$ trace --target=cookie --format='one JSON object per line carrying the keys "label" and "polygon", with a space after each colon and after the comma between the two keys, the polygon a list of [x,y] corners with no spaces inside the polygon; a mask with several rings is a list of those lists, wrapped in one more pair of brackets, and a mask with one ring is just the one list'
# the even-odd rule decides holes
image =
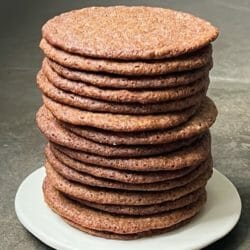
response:
{"label": "cookie", "polygon": [[[196,81],[187,85],[175,87],[176,88],[167,88],[155,90],[148,90],[142,89],[138,90],[120,89],[113,89],[101,88],[91,85],[82,82],[69,80],[60,76],[56,73],[47,65],[43,65],[42,69],[43,73],[50,82],[58,88],[62,90],[70,92],[78,95],[95,99],[100,100],[118,103],[138,103],[143,104],[165,102],[176,100],[188,97],[193,95],[207,88],[209,84],[209,77],[199,79]],[[43,81],[42,72],[38,76],[38,81]]]}
{"label": "cookie", "polygon": [[169,201],[158,204],[152,205],[137,206],[117,205],[108,205],[95,203],[77,199],[74,200],[78,202],[78,203],[103,211],[114,214],[135,215],[150,215],[168,211],[184,207],[196,201],[200,198],[201,195],[204,195],[205,191],[205,188],[201,188],[191,193],[186,195],[180,198],[173,201]]}
{"label": "cookie", "polygon": [[208,64],[212,59],[212,46],[210,45],[203,48],[191,54],[185,55],[179,57],[167,59],[163,59],[154,61],[128,61],[114,60],[100,59],[80,56],[76,54],[71,54],[51,45],[43,38],[40,43],[40,47],[45,55],[45,56],[63,66],[75,69],[93,72],[103,72],[122,75],[135,75],[139,76],[144,75],[160,75],[168,73],[178,72],[191,70],[201,68]]}
{"label": "cookie", "polygon": [[36,116],[36,121],[38,127],[48,140],[53,142],[70,148],[79,150],[90,153],[107,157],[107,156],[114,157],[132,157],[145,156],[156,155],[173,151],[185,146],[187,146],[194,142],[200,138],[200,136],[193,137],[186,140],[165,144],[161,144],[159,148],[152,145],[146,146],[147,145],[133,146],[121,146],[123,145],[115,146],[102,144],[86,139],[75,134],[67,130],[59,124],[49,110],[42,106],[39,110]]}
{"label": "cookie", "polygon": [[101,187],[113,189],[127,190],[138,191],[155,191],[168,190],[185,185],[197,178],[205,172],[206,172],[208,168],[212,168],[212,161],[211,157],[190,173],[182,177],[176,179],[165,181],[147,184],[140,184],[124,183],[112,180],[101,178],[96,177],[83,173],[81,173],[67,166],[56,159],[53,155],[46,151],[46,160],[45,167],[52,167],[54,171],[55,171],[68,180],[73,181],[78,183],[95,187]]}
{"label": "cookie", "polygon": [[66,195],[74,198],[96,203],[103,204],[126,205],[148,205],[161,203],[166,201],[170,201],[178,199],[204,186],[210,177],[212,173],[212,169],[211,168],[206,171],[197,178],[185,185],[173,189],[161,191],[153,191],[147,192],[137,191],[113,190],[115,189],[93,187],[88,185],[79,184],[75,182],[70,181],[63,177],[59,174],[52,168],[50,164],[46,164],[46,173],[49,180],[51,184],[58,190]]}
{"label": "cookie", "polygon": [[218,113],[215,105],[211,99],[205,98],[197,112],[189,120],[182,124],[176,127],[165,130],[160,130],[141,132],[132,133],[124,132],[116,132],[99,129],[91,127],[83,126],[75,126],[64,122],[60,122],[62,126],[76,134],[88,139],[98,142],[106,144],[117,145],[131,145],[152,144],[156,144],[169,143],[175,141],[186,139],[204,133],[208,128],[212,126],[216,119]]}
{"label": "cookie", "polygon": [[138,239],[143,237],[147,237],[159,234],[167,233],[168,232],[176,229],[185,225],[191,221],[193,217],[192,217],[189,219],[185,220],[178,223],[173,226],[164,229],[160,229],[150,230],[145,232],[133,234],[119,234],[108,232],[100,231],[87,228],[80,225],[67,219],[63,218],[65,222],[66,222],[73,227],[79,230],[94,236],[100,237],[108,239],[119,240],[133,240]]}
{"label": "cookie", "polygon": [[137,77],[129,76],[115,75],[100,73],[93,73],[85,71],[81,71],[65,67],[53,61],[48,58],[44,58],[43,65],[48,65],[60,76],[71,80],[84,82],[99,87],[103,88],[122,89],[154,89],[170,87],[175,87],[188,84],[198,80],[199,79],[208,77],[209,71],[212,67],[213,63],[212,60],[206,65],[203,67],[198,69],[171,74],[167,74],[158,76],[141,76]]}
{"label": "cookie", "polygon": [[90,126],[113,131],[127,132],[138,131],[142,131],[158,129],[168,128],[176,126],[186,121],[197,111],[198,107],[194,106],[189,108],[182,111],[168,113],[164,114],[150,115],[125,115],[106,113],[96,113],[82,110],[65,105],[63,105],[43,95],[43,101],[47,109],[49,109],[54,116],[59,120],[76,125]]}
{"label": "cookie", "polygon": [[47,22],[42,29],[43,36],[53,45],[71,53],[75,53],[85,56],[99,58],[120,59],[131,60],[168,58],[194,51],[207,45],[218,37],[218,29],[213,26],[208,22],[193,15],[168,9],[139,6],[134,7],[122,6],[112,6],[110,7],[97,7],[85,8],[68,12],[55,17]]}
{"label": "cookie", "polygon": [[170,153],[153,156],[149,157],[119,158],[112,158],[104,157],[86,153],[82,151],[74,150],[57,144],[51,143],[52,147],[54,147],[64,154],[76,160],[81,161],[85,163],[95,164],[95,165],[123,170],[142,171],[176,170],[181,169],[188,167],[196,166],[200,164],[207,159],[210,153],[211,149],[211,143],[210,134],[206,133],[202,138],[191,145]]}
{"label": "cookie", "polygon": [[148,172],[150,171],[145,172],[139,171],[130,171],[114,169],[81,162],[73,159],[62,153],[54,147],[47,145],[46,150],[50,151],[58,160],[71,168],[76,170],[93,176],[102,178],[115,180],[120,182],[137,184],[144,183],[150,183],[163,181],[170,180],[184,176],[189,173],[193,171],[197,166],[185,168],[178,170],[162,171]]}
{"label": "cookie", "polygon": [[65,197],[51,185],[50,180],[44,182],[43,187],[44,196],[46,202],[52,210],[62,217],[75,222],[82,226],[100,231],[105,231],[123,234],[131,234],[157,229],[167,228],[192,217],[199,212],[205,203],[206,199],[206,195],[203,195],[196,201],[185,207],[162,213],[153,215],[137,216],[139,217],[131,216],[124,216],[112,214],[95,210],[75,202]]}
{"label": "cookie", "polygon": [[199,105],[206,95],[207,87],[204,88],[200,91],[188,97],[172,101],[158,103],[148,104],[120,103],[114,103],[112,102],[93,99],[68,92],[60,89],[53,85],[45,76],[41,70],[37,76],[37,84],[42,93],[52,99],[60,103],[64,104],[85,110],[89,111],[100,112],[114,113],[123,114],[152,114],[165,113],[175,111],[179,111],[184,109],[189,108],[195,105]]}

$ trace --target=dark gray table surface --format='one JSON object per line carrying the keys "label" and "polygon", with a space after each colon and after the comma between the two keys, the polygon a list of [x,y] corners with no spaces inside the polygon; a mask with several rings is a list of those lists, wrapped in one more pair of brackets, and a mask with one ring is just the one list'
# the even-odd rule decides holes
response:
{"label": "dark gray table surface", "polygon": [[123,4],[136,5],[140,4],[160,6],[173,8],[189,12],[207,19],[220,28],[221,33],[214,45],[214,68],[211,73],[211,82],[209,94],[217,104],[220,113],[217,122],[212,128],[213,142],[213,153],[216,168],[224,174],[237,186],[243,202],[243,209],[241,218],[238,224],[228,235],[206,249],[250,249],[249,221],[250,195],[249,176],[250,156],[249,152],[250,146],[250,20],[250,0],[232,0],[210,0],[134,1],[90,1],[68,0],[45,0],[41,1],[29,0],[17,1],[0,0],[0,121],[0,238],[0,250],[11,249],[50,249],[25,230],[17,220],[14,209],[14,199],[17,188],[25,177],[43,164],[43,147],[45,142],[35,125],[34,119],[36,111],[41,104],[40,94],[36,88],[35,77],[41,63],[41,53],[38,47],[41,26],[49,18],[59,13],[72,9],[93,5],[108,5]]}

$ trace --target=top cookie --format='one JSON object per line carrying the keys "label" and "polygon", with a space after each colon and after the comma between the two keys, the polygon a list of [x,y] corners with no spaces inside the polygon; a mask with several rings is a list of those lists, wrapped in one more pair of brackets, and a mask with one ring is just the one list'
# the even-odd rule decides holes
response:
{"label": "top cookie", "polygon": [[139,6],[135,7],[121,6],[112,6],[110,7],[96,7],[86,8],[65,13],[55,17],[47,22],[42,29],[43,37],[51,44],[68,52],[75,53],[86,56],[99,58],[131,60],[146,59],[156,59],[173,57],[194,51],[207,45],[218,37],[218,30],[208,22],[189,14],[168,9],[147,7]]}

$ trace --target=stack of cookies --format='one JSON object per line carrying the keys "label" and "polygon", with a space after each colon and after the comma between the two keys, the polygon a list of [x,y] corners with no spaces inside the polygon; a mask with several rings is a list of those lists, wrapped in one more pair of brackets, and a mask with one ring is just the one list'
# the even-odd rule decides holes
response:
{"label": "stack of cookies", "polygon": [[113,6],[113,7],[95,7],[72,11],[53,18],[43,26],[40,46],[45,55],[41,69],[37,76],[37,84],[43,94],[43,105],[38,112],[36,118],[38,126],[49,142],[45,150],[46,177],[43,186],[45,200],[50,208],[72,226],[90,234],[107,238],[120,239],[132,239],[169,231],[187,223],[201,210],[206,201],[206,184],[212,173],[211,141],[209,129],[216,119],[217,113],[215,105],[206,95],[209,83],[209,72],[212,67],[212,43],[218,35],[217,29],[207,22],[189,14],[161,8]]}

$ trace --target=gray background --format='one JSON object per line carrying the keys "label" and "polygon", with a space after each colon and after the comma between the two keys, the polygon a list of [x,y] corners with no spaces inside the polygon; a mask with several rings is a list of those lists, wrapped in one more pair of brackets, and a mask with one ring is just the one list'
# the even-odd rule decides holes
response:
{"label": "gray background", "polygon": [[34,119],[36,111],[41,104],[41,98],[35,83],[35,76],[41,64],[41,54],[38,47],[41,26],[49,18],[59,13],[72,9],[92,5],[103,5],[126,4],[134,5],[142,3],[151,5],[168,7],[190,12],[209,20],[215,25],[219,27],[221,32],[220,36],[214,45],[214,55],[215,67],[211,73],[212,82],[210,86],[209,94],[217,104],[220,114],[217,121],[212,130],[213,140],[213,153],[215,161],[215,167],[227,176],[238,187],[243,203],[243,212],[239,223],[228,236],[207,248],[208,249],[250,249],[249,222],[250,194],[249,183],[250,114],[249,110],[250,104],[250,0],[244,0],[216,0],[205,1],[197,0],[148,1],[90,1],[68,0],[45,0],[41,1],[25,0],[7,1],[0,1],[0,122],[0,240],[0,249],[49,249],[24,229],[15,216],[14,207],[14,199],[17,188],[25,177],[43,164],[42,150],[45,142],[35,125]]}

